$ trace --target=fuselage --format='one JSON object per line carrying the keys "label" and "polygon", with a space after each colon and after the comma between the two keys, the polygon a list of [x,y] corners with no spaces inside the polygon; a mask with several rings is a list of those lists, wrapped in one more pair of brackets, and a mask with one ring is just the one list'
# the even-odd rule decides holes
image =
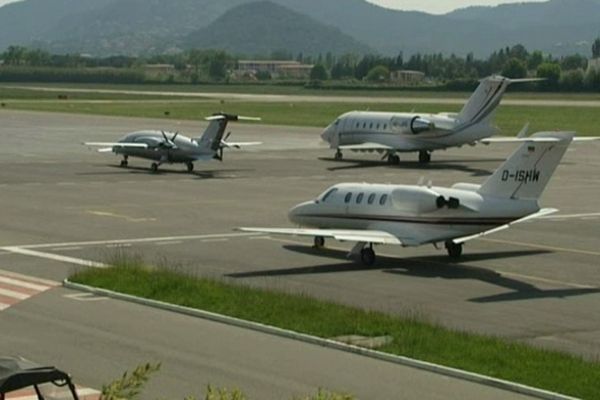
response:
{"label": "fuselage", "polygon": [[441,242],[482,232],[513,221],[538,211],[539,207],[536,200],[518,200],[483,196],[477,192],[478,185],[458,184],[451,188],[401,185],[352,183],[334,185],[314,200],[300,204],[289,211],[289,221],[304,227],[324,229],[356,229],[385,231],[399,238],[405,246],[409,246]]}
{"label": "fuselage", "polygon": [[468,144],[472,144],[483,138],[491,136],[497,133],[497,128],[489,123],[487,119],[477,123],[468,123],[460,120],[456,114],[446,113],[439,114],[371,112],[353,111],[342,115],[326,128],[321,136],[323,140],[329,143],[331,148],[338,148],[345,145],[357,145],[365,143],[375,143],[391,147],[398,152],[431,151]]}
{"label": "fuselage", "polygon": [[[210,159],[214,156],[214,151],[205,147],[201,147],[196,140],[183,135],[169,132],[156,131],[148,130],[133,132],[128,134],[118,141],[121,143],[134,143],[147,144],[149,148],[113,147],[113,153],[124,155],[171,163],[184,163],[193,162],[203,158]],[[166,136],[169,141],[164,141]]]}

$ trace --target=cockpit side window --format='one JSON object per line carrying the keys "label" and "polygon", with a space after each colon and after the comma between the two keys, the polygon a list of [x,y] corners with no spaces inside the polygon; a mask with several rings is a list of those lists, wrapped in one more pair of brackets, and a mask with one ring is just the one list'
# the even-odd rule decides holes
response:
{"label": "cockpit side window", "polygon": [[322,197],[321,201],[324,202],[326,202],[328,198],[330,198],[334,193],[338,191],[338,189],[336,188],[334,188],[330,190],[323,196]]}
{"label": "cockpit side window", "polygon": [[340,119],[337,119],[334,123],[335,126],[338,126],[340,121]]}
{"label": "cockpit side window", "polygon": [[379,202],[382,206],[386,204],[388,197],[388,196],[389,195],[386,194],[382,195]]}

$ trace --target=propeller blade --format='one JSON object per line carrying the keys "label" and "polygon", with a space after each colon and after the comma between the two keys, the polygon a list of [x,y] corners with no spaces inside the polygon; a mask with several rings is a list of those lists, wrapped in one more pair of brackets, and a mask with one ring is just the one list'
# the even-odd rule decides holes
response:
{"label": "propeller blade", "polygon": [[228,132],[223,140],[224,141],[226,142],[227,140],[230,136],[232,132],[230,132],[232,131]]}
{"label": "propeller blade", "polygon": [[176,132],[171,139],[171,143],[172,141],[173,143],[179,134],[179,132]]}

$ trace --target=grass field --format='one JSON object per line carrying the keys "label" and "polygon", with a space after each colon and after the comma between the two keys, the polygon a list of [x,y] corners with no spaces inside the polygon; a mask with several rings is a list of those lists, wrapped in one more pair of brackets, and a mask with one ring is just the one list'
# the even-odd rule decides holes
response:
{"label": "grass field", "polygon": [[[91,101],[14,101],[6,100],[4,108],[12,109],[122,116],[130,117],[165,118],[180,120],[201,120],[215,112],[221,111],[251,116],[261,116],[263,124],[325,127],[339,115],[350,110],[367,110],[408,112],[412,111],[423,112],[458,111],[461,106],[442,104],[417,104],[411,105],[384,103],[373,104],[349,103],[306,103],[241,102],[237,101],[222,102],[215,100],[185,100],[167,101],[163,100],[143,101],[139,100]],[[531,132],[546,130],[570,130],[577,131],[579,135],[600,135],[600,109],[589,107],[501,106],[497,114],[496,123],[504,135],[514,135],[529,121]]]}
{"label": "grass field", "polygon": [[[360,89],[316,89],[306,88],[300,85],[250,84],[206,84],[192,85],[154,84],[89,84],[67,83],[4,83],[0,86],[25,86],[59,88],[90,89],[130,90],[141,91],[184,92],[219,93],[277,94],[284,95],[307,95],[340,96],[399,97],[430,98],[456,98],[465,99],[469,97],[471,93],[467,91],[460,92],[448,91],[421,91],[402,88],[371,89],[367,87]],[[509,90],[505,98],[510,99],[538,99],[557,100],[561,99],[580,100],[600,100],[600,93],[557,93],[523,92]]]}
{"label": "grass field", "polygon": [[393,337],[393,341],[380,350],[391,353],[462,369],[587,399],[595,399],[600,391],[600,363],[587,361],[567,354],[539,349],[512,341],[449,330],[413,316],[403,318],[318,300],[304,296],[257,289],[181,274],[165,268],[151,269],[144,266],[142,260],[132,257],[119,256],[112,262],[116,267],[105,269],[90,269],[76,273],[71,277],[71,281],[124,293],[218,313],[326,338],[354,334],[370,337],[386,335]]}

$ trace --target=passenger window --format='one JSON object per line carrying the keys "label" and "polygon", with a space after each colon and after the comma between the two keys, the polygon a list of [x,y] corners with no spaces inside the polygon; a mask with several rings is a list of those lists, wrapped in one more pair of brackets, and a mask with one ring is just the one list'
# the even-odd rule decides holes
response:
{"label": "passenger window", "polygon": [[369,128],[372,129],[373,127],[373,123],[370,123],[370,124]]}
{"label": "passenger window", "polygon": [[358,121],[356,124],[356,128],[359,128],[360,127],[360,123]]}
{"label": "passenger window", "polygon": [[365,121],[363,124],[363,129],[366,128],[367,124]]}
{"label": "passenger window", "polygon": [[387,201],[388,196],[387,194],[383,194],[381,198],[379,203],[383,206]]}
{"label": "passenger window", "polygon": [[361,193],[357,196],[356,201],[357,204],[361,204],[364,197],[364,193]]}
{"label": "passenger window", "polygon": [[372,193],[374,194],[369,195],[368,200],[368,204],[370,204],[370,205],[374,203],[376,196],[376,194]]}
{"label": "passenger window", "polygon": [[379,123],[376,125],[376,129],[379,129],[380,128],[380,124]]}
{"label": "passenger window", "polygon": [[384,124],[383,129],[384,130],[388,129],[387,128],[387,124]]}
{"label": "passenger window", "polygon": [[337,188],[333,188],[335,189],[332,189],[323,196],[322,201],[325,202],[326,202],[328,198],[336,192],[339,190]]}
{"label": "passenger window", "polygon": [[351,201],[352,197],[352,193],[350,191],[345,197],[345,203],[349,203]]}

